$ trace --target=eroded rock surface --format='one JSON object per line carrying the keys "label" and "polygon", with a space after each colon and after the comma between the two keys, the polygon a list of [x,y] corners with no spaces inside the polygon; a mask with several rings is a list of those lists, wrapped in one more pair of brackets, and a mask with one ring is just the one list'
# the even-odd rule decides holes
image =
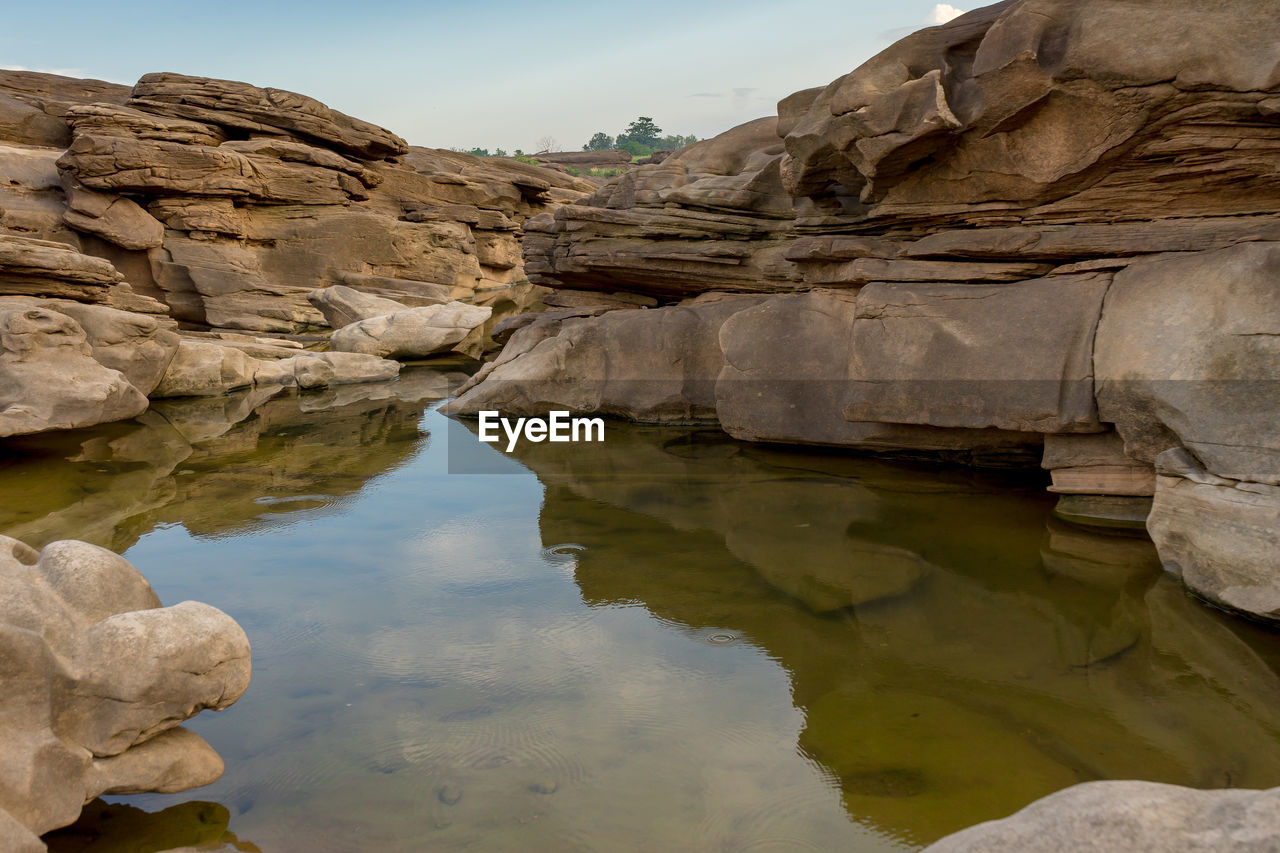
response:
{"label": "eroded rock surface", "polygon": [[[4,435],[85,425],[137,415],[139,396],[210,395],[252,385],[295,385],[308,389],[394,377],[398,366],[373,357],[298,355],[287,336],[302,331],[314,351],[328,329],[446,302],[455,304],[399,331],[395,344],[356,346],[362,351],[417,357],[451,349],[479,358],[496,346],[488,334],[501,318],[540,305],[541,289],[526,283],[519,244],[525,220],[586,195],[595,185],[552,170],[511,160],[410,147],[399,136],[299,94],[242,83],[172,74],[148,74],[133,88],[24,72],[0,72],[0,280],[0,297],[33,297],[41,308],[56,310],[81,327],[93,351],[89,360],[73,346],[20,347],[3,355]],[[173,322],[213,330],[213,337],[178,344]],[[252,333],[248,338],[222,337],[233,331]]]}
{"label": "eroded rock surface", "polygon": [[38,552],[15,539],[0,536],[0,569],[6,578],[0,601],[0,668],[4,673],[0,741],[4,772],[0,776],[0,840],[8,850],[43,850],[37,836],[75,821],[83,804],[100,795],[179,791],[210,783],[222,775],[222,761],[202,738],[177,725],[204,709],[222,710],[238,700],[250,678],[250,648],[245,634],[228,615],[208,605],[190,601],[164,608],[142,575],[124,559],[105,549],[79,541],[57,541]]}
{"label": "eroded rock surface", "polygon": [[84,329],[68,315],[36,305],[0,301],[0,437],[59,429],[75,428],[132,417],[147,409],[147,398],[119,371],[105,366],[96,359]]}
{"label": "eroded rock surface", "polygon": [[[642,419],[651,408],[642,391],[598,393],[614,370],[648,370],[652,354],[669,354],[664,368],[686,384],[715,387],[714,399],[699,412],[741,438],[942,454],[960,452],[974,462],[1026,461],[998,451],[1043,445],[1056,492],[1135,499],[1158,494],[1150,529],[1165,560],[1198,593],[1223,603],[1221,563],[1237,562],[1280,595],[1280,572],[1257,556],[1268,542],[1269,502],[1280,462],[1280,305],[1276,304],[1280,78],[1267,25],[1280,5],[1232,0],[1209,8],[1189,0],[1118,7],[1103,0],[1008,0],[908,36],[833,83],[783,98],[774,117],[759,119],[630,171],[582,201],[526,221],[525,263],[532,282],[561,291],[637,294],[664,304],[654,312],[618,311],[546,322],[523,319],[498,360],[458,399],[453,411],[506,407],[519,415],[547,405]],[[689,359],[688,332],[657,320],[698,304],[710,291],[752,301]],[[1232,484],[1173,486],[1174,469],[1153,475],[1157,455],[1182,447],[1207,474]],[[1191,522],[1182,497],[1207,501],[1212,489],[1219,534],[1175,530]],[[1273,619],[1258,589],[1230,606]],[[610,336],[629,324],[647,331],[629,350],[611,342]]]}
{"label": "eroded rock surface", "polygon": [[1108,853],[1139,850],[1178,853],[1208,853],[1225,850],[1254,853],[1274,850],[1280,842],[1280,790],[1198,790],[1171,785],[1129,780],[1086,782],[1049,796],[1004,819],[980,824],[938,841],[926,849],[928,853],[1063,853],[1086,849]]}
{"label": "eroded rock surface", "polygon": [[390,314],[374,316],[345,326],[333,334],[330,344],[335,353],[360,353],[388,358],[405,359],[421,358],[447,351],[460,342],[475,328],[488,319],[492,312],[491,308],[453,302],[401,310]]}

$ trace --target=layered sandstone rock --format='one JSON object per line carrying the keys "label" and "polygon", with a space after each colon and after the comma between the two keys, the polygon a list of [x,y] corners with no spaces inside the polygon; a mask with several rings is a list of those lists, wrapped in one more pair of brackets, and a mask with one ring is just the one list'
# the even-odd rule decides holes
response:
{"label": "layered sandstone rock", "polygon": [[[251,385],[295,385],[307,389],[393,377],[399,368],[378,358],[298,356],[281,350],[291,333],[324,334],[330,328],[456,300],[445,322],[401,326],[395,346],[358,345],[354,349],[415,357],[452,349],[478,358],[496,346],[488,334],[502,317],[538,306],[542,290],[525,282],[520,249],[523,221],[581,197],[594,185],[526,163],[410,147],[397,135],[298,94],[241,83],[171,74],[146,75],[134,88],[22,72],[0,75],[0,297],[37,297],[133,312],[130,318],[68,309],[62,313],[89,336],[92,360],[76,348],[21,345],[3,355],[5,435],[86,425],[138,414],[138,396],[208,395]],[[214,338],[177,345],[172,321],[217,330]],[[223,337],[230,330],[280,336],[276,341]],[[336,287],[317,309],[307,294]]]}
{"label": "layered sandstone rock", "polygon": [[433,296],[442,286],[447,294],[467,297],[477,289],[523,281],[518,242],[521,221],[591,189],[569,176],[523,164],[409,147],[392,133],[327,108],[304,96],[232,82],[165,74],[143,77],[125,108],[85,107],[72,109],[73,141],[58,166],[89,190],[139,197],[165,230],[160,245],[149,253],[149,277],[180,319],[222,327],[281,333],[327,325],[305,296],[319,285],[340,284],[360,288],[349,276],[376,276],[378,289],[391,298]]}
{"label": "layered sandstone rock", "polygon": [[[161,298],[178,320],[265,333],[326,328],[325,319],[305,299],[309,290],[337,283],[419,305],[440,295],[470,298],[475,291],[523,283],[520,241],[523,221],[594,190],[594,185],[560,172],[514,161],[411,147],[391,132],[333,110],[303,95],[234,82],[170,74],[148,74],[131,90],[46,75],[17,75],[12,91],[16,111],[10,131],[0,108],[0,140],[20,144],[0,147],[0,163],[10,180],[0,188],[0,232],[60,242],[110,261],[137,292]],[[57,125],[47,132],[31,128],[36,113]],[[0,77],[0,96],[8,96],[9,72]],[[28,144],[67,147],[60,155]]]}
{"label": "layered sandstone rock", "polygon": [[[646,295],[666,307],[528,324],[512,335],[502,356],[453,404],[456,412],[502,407],[521,415],[549,405],[655,420],[646,390],[599,392],[616,376],[652,372],[655,356],[670,388],[711,386],[710,402],[697,411],[742,438],[968,456],[973,461],[1017,461],[998,449],[1043,447],[1058,492],[1132,499],[1162,493],[1150,529],[1168,566],[1177,566],[1192,590],[1256,615],[1272,616],[1259,591],[1233,596],[1217,562],[1239,560],[1249,577],[1280,590],[1280,565],[1265,555],[1279,507],[1271,494],[1280,460],[1280,310],[1274,285],[1279,247],[1280,86],[1268,24],[1280,6],[1235,0],[1209,8],[1189,0],[1118,7],[1100,0],[1009,0],[911,35],[826,87],[798,92],[779,103],[777,116],[748,123],[613,180],[584,201],[526,222],[526,266],[532,282],[558,289]],[[701,331],[668,323],[714,290],[751,306]],[[1180,446],[1218,483],[1173,488],[1174,468],[1154,477],[1156,456]],[[1218,535],[1178,536],[1192,492],[1220,523]],[[625,347],[611,340],[624,328],[644,329]]]}
{"label": "layered sandstone rock", "polygon": [[100,795],[179,791],[216,781],[223,769],[222,761],[202,738],[177,725],[205,709],[222,710],[238,700],[250,678],[250,647],[244,632],[229,616],[208,605],[190,601],[163,608],[151,587],[133,566],[112,552],[83,542],[59,540],[39,552],[14,539],[0,536],[0,568],[7,579],[0,605],[0,665],[5,681],[0,728],[3,762],[0,778],[0,846],[7,850],[43,850],[38,835],[73,822],[85,803]]}

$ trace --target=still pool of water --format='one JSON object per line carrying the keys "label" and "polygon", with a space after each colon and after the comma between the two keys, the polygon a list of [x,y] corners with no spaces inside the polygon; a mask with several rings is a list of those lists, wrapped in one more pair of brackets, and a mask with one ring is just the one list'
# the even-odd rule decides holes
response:
{"label": "still pool of water", "polygon": [[[126,553],[168,603],[197,598],[238,619],[254,644],[254,681],[236,707],[189,722],[227,761],[225,777],[205,790],[96,801],[79,824],[50,838],[53,851],[154,851],[190,844],[238,851],[597,850],[912,850],[965,825],[1008,814],[1042,795],[1086,779],[1141,778],[1203,787],[1280,785],[1280,637],[1192,602],[1160,569],[1149,542],[1058,522],[1040,480],[741,444],[710,430],[609,425],[604,445],[523,445],[508,459],[433,410],[459,375],[417,368],[395,384],[305,395],[259,393],[159,404],[137,422],[10,443],[0,464],[0,531],[34,544],[79,537]],[[503,473],[454,474],[464,456]]]}

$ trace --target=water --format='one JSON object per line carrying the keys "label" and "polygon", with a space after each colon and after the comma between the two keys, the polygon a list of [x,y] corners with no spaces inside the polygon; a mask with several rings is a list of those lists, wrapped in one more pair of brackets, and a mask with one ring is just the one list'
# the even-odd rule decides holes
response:
{"label": "water", "polygon": [[[0,467],[0,530],[35,545],[75,537],[124,551],[169,604],[191,598],[215,604],[240,621],[254,645],[254,682],[236,707],[188,723],[223,755],[228,771],[216,785],[179,795],[114,798],[92,804],[79,825],[50,838],[54,851],[153,851],[189,844],[239,851],[594,850],[912,850],[964,825],[1005,815],[1050,792],[1086,779],[1140,778],[1206,787],[1280,785],[1280,637],[1192,602],[1160,569],[1148,541],[1088,531],[1054,519],[1040,480],[738,444],[713,431],[609,425],[604,445],[524,445],[508,460],[433,410],[459,375],[418,368],[399,383],[300,396],[259,394],[160,404],[138,422],[11,443]],[[480,462],[505,474],[450,474]]]}

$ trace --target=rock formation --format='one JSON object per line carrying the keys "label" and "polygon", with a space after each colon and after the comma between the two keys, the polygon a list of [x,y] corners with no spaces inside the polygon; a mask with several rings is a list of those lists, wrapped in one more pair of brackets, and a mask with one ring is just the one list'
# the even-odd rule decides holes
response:
{"label": "rock formation", "polygon": [[1098,781],[1077,785],[1038,801],[1010,817],[973,826],[927,847],[926,853],[1062,853],[1081,850],[1116,851],[1142,850],[1205,853],[1228,850],[1237,853],[1265,853],[1280,844],[1280,820],[1277,809],[1280,789],[1204,791],[1141,781]]}
{"label": "rock formation", "polygon": [[[656,422],[713,421],[742,439],[948,455],[980,462],[1019,461],[1040,452],[1059,492],[1157,500],[1149,527],[1164,560],[1198,595],[1258,617],[1273,618],[1280,589],[1280,505],[1275,497],[1280,459],[1280,294],[1274,286],[1280,257],[1280,89],[1272,25],[1280,4],[1233,0],[1210,7],[1187,0],[1119,6],[1099,0],[1008,0],[913,34],[828,86],[797,93],[779,102],[777,116],[751,122],[609,182],[587,199],[525,222],[526,269],[533,281],[592,303],[591,293],[648,295],[660,307],[524,320],[499,358],[450,408],[465,415],[489,407],[523,415],[556,407]],[[1155,465],[1160,454],[1180,447],[1203,476],[1182,465]]]}
{"label": "rock formation", "polygon": [[205,709],[222,710],[236,701],[249,684],[251,648],[242,629],[222,611],[194,601],[163,608],[151,587],[131,564],[110,551],[79,541],[55,541],[38,552],[15,539],[0,536],[0,569],[6,577],[0,601],[0,662],[5,688],[0,704],[0,746],[4,767],[0,779],[0,848],[16,851],[43,851],[38,835],[76,821],[82,805],[100,795],[179,791],[210,783],[220,776],[224,765],[203,738],[177,725]]}
{"label": "rock formation", "polygon": [[420,358],[447,351],[454,345],[459,343],[474,329],[484,323],[492,313],[492,308],[455,302],[407,309],[364,319],[338,329],[331,338],[331,348],[337,353],[360,353],[387,358],[407,359]]}
{"label": "rock formation", "polygon": [[[595,185],[527,163],[411,147],[396,135],[298,94],[241,83],[171,74],[147,74],[133,88],[26,72],[0,71],[0,273],[0,301],[6,317],[0,351],[0,436],[88,425],[137,415],[148,396],[220,394],[245,385],[288,384],[306,388],[390,378],[397,366],[348,355],[301,354],[287,336],[307,332],[310,350],[323,349],[328,329],[452,300],[447,347],[439,340],[356,349],[416,357],[449,349],[477,357],[494,346],[488,334],[501,317],[539,305],[540,292],[525,281],[519,244],[524,220],[581,197]],[[331,289],[345,294],[344,308],[319,310],[307,296]],[[214,329],[215,335],[196,338],[194,328]],[[178,348],[175,320],[187,329]],[[145,345],[146,355],[128,356],[130,348]],[[39,304],[7,298],[36,297]]]}

